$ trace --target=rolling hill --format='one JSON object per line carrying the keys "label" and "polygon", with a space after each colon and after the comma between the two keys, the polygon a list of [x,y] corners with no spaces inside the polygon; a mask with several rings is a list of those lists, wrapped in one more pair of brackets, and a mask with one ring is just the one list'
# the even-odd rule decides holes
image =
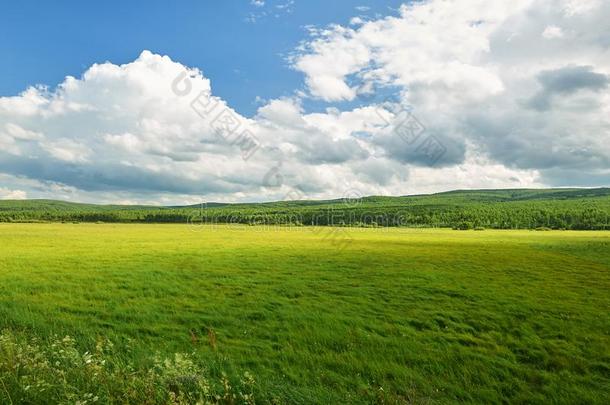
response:
{"label": "rolling hill", "polygon": [[610,188],[582,189],[514,189],[492,190],[459,190],[434,194],[393,197],[375,196],[352,199],[281,201],[258,203],[206,203],[184,206],[97,205],[48,200],[0,200],[0,222],[79,222],[188,223],[195,224],[218,223],[230,223],[256,225],[321,225],[374,227],[379,226],[436,227],[450,227],[462,229],[481,228],[511,229],[518,228],[591,229],[610,229]]}

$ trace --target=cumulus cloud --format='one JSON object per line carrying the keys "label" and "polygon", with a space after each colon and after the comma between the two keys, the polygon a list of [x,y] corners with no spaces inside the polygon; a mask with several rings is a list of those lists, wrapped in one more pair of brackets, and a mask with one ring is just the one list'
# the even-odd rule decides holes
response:
{"label": "cumulus cloud", "polygon": [[[363,99],[372,89],[398,88],[403,108],[408,108],[447,149],[439,165],[452,166],[468,163],[470,149],[476,149],[478,154],[513,170],[536,170],[548,185],[577,185],[584,172],[596,179],[598,186],[610,183],[606,170],[610,162],[610,100],[607,90],[610,67],[610,32],[605,21],[610,15],[610,4],[606,2],[561,0],[473,1],[469,2],[431,0],[402,5],[398,16],[391,16],[350,27],[334,26],[315,31],[312,40],[301,47],[300,52],[291,58],[292,66],[305,74],[305,81],[310,97],[330,101]],[[382,133],[374,139],[394,159],[417,166],[419,158],[409,148],[399,148],[399,139]],[[343,49],[350,57],[341,54]]]}
{"label": "cumulus cloud", "polygon": [[[80,78],[68,77],[56,88],[32,87],[17,96],[0,98],[0,196],[54,197],[76,201],[128,202],[174,204],[204,200],[229,201],[278,200],[288,198],[338,198],[350,189],[365,194],[405,194],[465,188],[571,185],[608,185],[610,176],[610,98],[608,94],[610,33],[605,22],[610,14],[610,4],[593,1],[550,0],[452,1],[430,0],[402,5],[397,15],[371,20],[355,20],[347,27],[335,25],[311,30],[311,37],[296,49],[290,60],[293,68],[303,73],[307,92],[264,102],[253,117],[245,117],[213,93],[211,81],[199,70],[145,50],[134,62],[118,65],[108,62],[91,66]],[[309,112],[303,107],[306,96],[329,104],[325,111]],[[377,95],[390,93],[389,101]]]}
{"label": "cumulus cloud", "polygon": [[543,37],[547,39],[553,39],[560,38],[564,36],[564,34],[561,28],[553,25],[548,25],[544,30],[542,34]]}
{"label": "cumulus cloud", "polygon": [[540,111],[549,109],[553,96],[568,96],[580,91],[590,91],[597,92],[607,88],[609,80],[607,75],[599,73],[593,72],[591,66],[567,66],[555,70],[543,71],[537,75],[537,79],[542,89],[533,97],[529,103],[531,107]]}
{"label": "cumulus cloud", "polygon": [[[30,88],[19,96],[0,99],[0,127],[5,127],[0,136],[0,142],[11,146],[0,151],[0,166],[3,173],[46,181],[58,182],[84,190],[144,190],[162,192],[191,193],[235,192],[244,189],[244,180],[234,175],[223,176],[217,171],[228,165],[227,157],[235,154],[234,148],[216,135],[208,122],[200,118],[189,105],[190,100],[175,93],[171,86],[173,79],[182,72],[190,75],[193,94],[205,94],[206,99],[218,103],[220,107],[230,110],[224,102],[210,95],[210,83],[199,71],[187,68],[164,57],[145,51],[134,62],[120,66],[109,63],[94,65],[86,71],[80,79],[69,77],[53,91],[43,88]],[[239,169],[245,163],[237,159],[235,168]]]}
{"label": "cumulus cloud", "polygon": [[13,190],[2,187],[0,187],[0,199],[5,200],[20,200],[27,199],[27,194],[25,191],[19,190]]}
{"label": "cumulus cloud", "polygon": [[[260,200],[272,195],[279,199],[292,185],[315,196],[332,195],[338,192],[333,182],[339,172],[346,176],[356,177],[349,168],[339,169],[340,164],[367,157],[366,151],[346,133],[340,136],[308,117],[295,99],[272,100],[260,108],[255,118],[244,117],[229,107],[225,101],[213,95],[210,82],[200,71],[183,66],[167,57],[144,51],[134,62],[119,66],[108,62],[92,66],[79,78],[68,77],[54,90],[40,87],[28,89],[18,96],[0,98],[0,172],[11,177],[39,181],[32,195],[58,192],[47,184],[67,186],[76,196],[96,192],[109,196],[122,195],[131,200],[140,195],[148,201],[151,195],[197,196],[201,198],[221,200]],[[263,181],[268,172],[279,165],[286,183],[270,191]]]}

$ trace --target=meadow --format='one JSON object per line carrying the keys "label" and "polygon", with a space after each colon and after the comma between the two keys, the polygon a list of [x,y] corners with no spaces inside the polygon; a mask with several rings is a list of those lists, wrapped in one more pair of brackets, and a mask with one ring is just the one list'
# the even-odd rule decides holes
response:
{"label": "meadow", "polygon": [[0,227],[0,403],[176,403],[203,402],[312,404],[349,403],[607,403],[610,393],[610,232],[598,231],[469,230],[389,228],[277,227],[234,225],[4,223]]}

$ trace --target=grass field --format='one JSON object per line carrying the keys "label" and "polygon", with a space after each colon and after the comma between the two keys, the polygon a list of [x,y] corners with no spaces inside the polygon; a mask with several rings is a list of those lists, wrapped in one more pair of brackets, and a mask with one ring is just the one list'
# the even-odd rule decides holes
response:
{"label": "grass field", "polygon": [[[257,403],[364,403],[381,402],[450,403],[458,401],[481,403],[607,403],[610,393],[610,232],[548,231],[473,231],[343,228],[269,228],[245,226],[194,227],[183,225],[39,224],[0,224],[0,329],[23,336],[48,339],[55,334],[73,336],[80,351],[90,350],[102,336],[115,342],[115,356],[144,365],[153,354],[193,353],[211,376],[252,374],[256,380],[254,391]],[[4,369],[0,403],[17,403],[28,395]]]}

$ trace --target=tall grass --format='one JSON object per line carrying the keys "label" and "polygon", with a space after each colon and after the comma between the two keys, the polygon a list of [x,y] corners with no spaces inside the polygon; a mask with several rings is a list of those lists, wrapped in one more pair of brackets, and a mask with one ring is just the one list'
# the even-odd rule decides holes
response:
{"label": "tall grass", "polygon": [[[374,229],[342,228],[191,227],[184,225],[0,224],[0,330],[8,329],[0,355],[0,404],[73,402],[97,399],[98,403],[244,402],[253,393],[257,403],[315,404],[428,403],[607,404],[610,381],[610,232],[465,231],[387,228]],[[244,370],[257,377],[255,386],[242,383]],[[95,378],[94,366],[104,361],[103,368]],[[52,335],[73,337],[67,343]],[[231,394],[227,396],[223,380],[227,379]],[[67,360],[55,353],[63,349]]]}
{"label": "tall grass", "polygon": [[32,338],[7,330],[0,334],[0,403],[7,404],[73,404],[82,405],[98,403],[145,404],[254,404],[254,377],[246,372],[239,378],[223,375],[218,379],[211,377],[205,365],[200,363],[194,355],[177,353],[171,357],[162,357],[158,354],[151,356],[148,366],[137,365],[115,352],[114,345],[108,340],[100,339],[91,351],[81,351],[73,338],[69,336],[46,339]]}

